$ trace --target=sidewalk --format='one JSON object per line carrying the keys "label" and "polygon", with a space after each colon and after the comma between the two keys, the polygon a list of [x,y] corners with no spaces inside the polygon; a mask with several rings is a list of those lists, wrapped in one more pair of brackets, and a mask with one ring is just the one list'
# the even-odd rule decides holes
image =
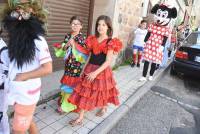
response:
{"label": "sidewalk", "polygon": [[[120,98],[120,106],[116,107],[113,105],[109,105],[107,111],[107,113],[102,117],[97,117],[95,116],[96,110],[89,112],[87,112],[82,126],[71,127],[68,123],[70,120],[74,119],[79,115],[75,113],[71,113],[63,115],[60,115],[54,111],[57,107],[57,99],[51,100],[44,104],[38,106],[35,113],[34,118],[39,128],[41,134],[86,134],[91,132],[94,133],[95,128],[99,128],[103,123],[102,122],[106,120],[110,115],[111,118],[111,114],[119,110],[118,108],[124,104],[129,97],[136,93],[137,90],[141,90],[139,88],[145,84],[145,82],[140,82],[138,81],[142,74],[142,66],[139,68],[136,67],[132,68],[129,66],[122,66],[120,67],[114,71],[114,76],[116,80],[118,89],[119,89],[120,93],[119,100]],[[164,71],[163,70],[162,68],[162,70],[158,70],[155,74],[156,75],[160,72]],[[107,122],[113,124],[112,120]],[[98,131],[97,131],[99,133],[103,133]]]}

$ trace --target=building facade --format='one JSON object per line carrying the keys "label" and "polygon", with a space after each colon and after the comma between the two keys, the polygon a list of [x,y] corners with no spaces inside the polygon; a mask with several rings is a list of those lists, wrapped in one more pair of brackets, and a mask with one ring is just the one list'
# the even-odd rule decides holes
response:
{"label": "building facade", "polygon": [[[92,17],[92,12],[94,11],[91,11],[93,6],[93,0],[42,0],[43,5],[48,12],[48,18],[47,23],[45,26],[47,32],[46,33],[46,38],[49,45],[49,46],[53,60],[54,71],[58,70],[63,69],[64,63],[62,58],[56,58],[53,51],[52,44],[56,42],[61,42],[63,41],[66,34],[71,32],[71,28],[69,22],[70,22],[70,18],[75,15],[80,16],[83,22],[83,27],[82,32],[87,35],[90,31],[91,30],[90,26],[93,24],[90,24],[92,21],[90,17]],[[0,10],[2,14],[2,12],[3,8],[7,0],[0,0]],[[6,34],[4,33],[3,35],[6,41]]]}
{"label": "building facade", "polygon": [[[185,20],[185,24],[191,22],[190,18],[196,18],[193,16],[196,16],[195,12],[198,8],[196,5],[195,8],[191,8],[191,2],[195,3],[195,0],[136,0],[42,0],[44,7],[48,10],[49,14],[48,20],[46,26],[47,31],[46,38],[48,42],[51,52],[53,59],[54,70],[59,70],[63,69],[64,62],[62,58],[56,58],[53,53],[52,44],[56,42],[62,42],[64,38],[65,34],[70,32],[70,26],[69,22],[71,17],[74,15],[80,16],[83,21],[83,31],[86,35],[90,34],[94,34],[94,29],[96,20],[99,15],[106,15],[110,16],[113,22],[114,32],[114,37],[118,37],[122,40],[124,47],[123,51],[116,58],[116,60],[113,60],[113,65],[116,63],[120,63],[123,59],[127,59],[131,53],[131,46],[127,46],[127,42],[128,40],[129,34],[134,28],[138,26],[139,22],[143,19],[145,19],[152,23],[153,19],[153,15],[150,12],[151,8],[157,3],[164,3],[175,6],[178,11],[178,18],[172,23],[177,25],[181,23],[181,21]],[[0,12],[6,1],[7,0],[0,0]],[[199,21],[193,21],[197,26]]]}

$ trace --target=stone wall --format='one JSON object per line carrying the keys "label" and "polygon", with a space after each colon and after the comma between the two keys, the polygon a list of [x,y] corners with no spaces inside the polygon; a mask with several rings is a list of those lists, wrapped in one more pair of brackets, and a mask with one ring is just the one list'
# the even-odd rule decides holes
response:
{"label": "stone wall", "polygon": [[94,7],[93,17],[92,28],[92,34],[94,34],[95,30],[95,25],[97,18],[101,15],[106,15],[110,17],[111,18],[113,18],[114,14],[115,4],[116,0],[95,0]]}
{"label": "stone wall", "polygon": [[96,19],[99,15],[104,14],[110,16],[112,19],[114,32],[113,37],[118,37],[123,43],[123,51],[116,57],[114,58],[117,60],[113,60],[113,65],[119,64],[122,60],[126,59],[132,55],[132,53],[131,46],[127,46],[127,43],[130,32],[134,29],[133,28],[137,27],[139,23],[142,19],[142,0],[95,0],[95,4],[94,7],[92,33],[94,33]]}
{"label": "stone wall", "polygon": [[[115,36],[119,37],[122,41],[124,46],[124,49],[122,53],[121,54],[121,58],[125,58],[126,59],[132,55],[132,53],[131,46],[127,46],[127,43],[130,32],[134,29],[133,28],[137,27],[139,23],[142,19],[142,1],[140,0],[117,0],[116,3],[114,15],[113,21],[114,27],[114,36]],[[119,58],[118,60],[120,60]]]}

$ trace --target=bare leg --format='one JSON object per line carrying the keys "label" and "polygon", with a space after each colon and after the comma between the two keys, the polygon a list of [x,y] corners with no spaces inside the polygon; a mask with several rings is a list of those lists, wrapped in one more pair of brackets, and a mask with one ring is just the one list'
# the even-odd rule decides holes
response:
{"label": "bare leg", "polygon": [[102,116],[106,113],[107,109],[107,106],[103,106],[96,114],[96,116],[102,117],[100,116]]}
{"label": "bare leg", "polygon": [[82,125],[82,123],[84,116],[85,111],[83,110],[81,110],[79,114],[79,117],[77,119],[73,120],[72,120],[68,123],[73,126],[72,127],[79,125]]}
{"label": "bare leg", "polygon": [[35,122],[34,123],[33,119],[30,125],[29,130],[28,130],[30,134],[38,134],[38,129]]}

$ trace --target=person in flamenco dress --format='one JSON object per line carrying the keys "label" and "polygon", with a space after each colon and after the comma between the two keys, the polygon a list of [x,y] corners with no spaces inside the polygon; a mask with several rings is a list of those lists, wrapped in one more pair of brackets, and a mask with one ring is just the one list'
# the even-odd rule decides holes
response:
{"label": "person in flamenco dress", "polygon": [[110,64],[113,59],[113,55],[119,53],[122,47],[122,44],[120,40],[116,38],[112,38],[113,31],[111,19],[108,16],[102,15],[97,18],[95,29],[95,36],[89,36],[86,40],[86,44],[90,52],[90,57],[89,57],[85,68],[82,77],[82,82],[77,85],[68,100],[71,103],[77,106],[80,110],[78,118],[69,122],[72,126],[81,125],[86,111],[90,111],[96,108],[101,108],[96,114],[96,116],[103,116],[106,111],[108,103],[111,103],[115,105],[119,105],[118,96],[119,92],[116,87],[116,83],[113,77],[112,68],[111,70]]}

